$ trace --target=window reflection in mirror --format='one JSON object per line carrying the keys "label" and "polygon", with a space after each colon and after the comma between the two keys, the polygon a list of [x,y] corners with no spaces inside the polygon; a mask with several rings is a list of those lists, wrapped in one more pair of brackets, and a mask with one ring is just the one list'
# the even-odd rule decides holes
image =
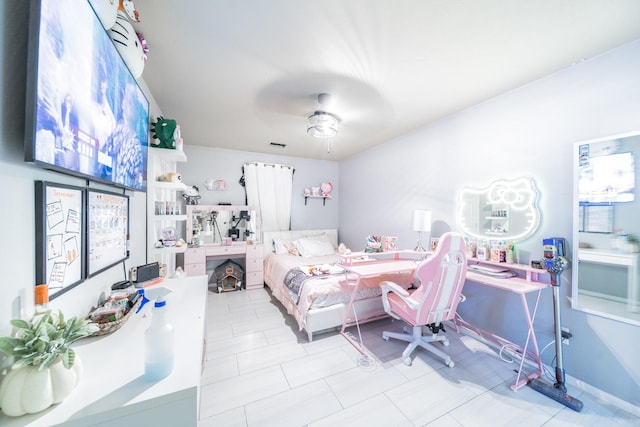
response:
{"label": "window reflection in mirror", "polygon": [[540,223],[540,212],[538,206],[539,195],[534,182],[531,178],[523,177],[511,180],[500,179],[483,188],[463,188],[459,195],[459,200],[457,216],[458,223],[463,233],[479,240],[502,240],[514,242],[525,240],[535,233]]}
{"label": "window reflection in mirror", "polygon": [[576,143],[574,151],[574,234],[573,243],[572,304],[573,308],[634,324],[640,324],[640,282],[638,273],[640,224],[637,220],[640,209],[636,187],[638,180],[638,171],[634,162],[640,155],[640,131],[629,134]]}

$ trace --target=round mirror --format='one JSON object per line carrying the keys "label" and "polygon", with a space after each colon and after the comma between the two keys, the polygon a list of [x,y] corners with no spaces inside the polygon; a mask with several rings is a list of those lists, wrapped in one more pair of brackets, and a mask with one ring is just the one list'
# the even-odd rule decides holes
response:
{"label": "round mirror", "polygon": [[457,219],[459,225],[463,233],[481,240],[494,240],[521,241],[530,237],[538,228],[540,221],[540,212],[537,204],[539,196],[534,181],[530,178],[523,177],[512,180],[500,179],[483,188],[463,188],[459,196]]}

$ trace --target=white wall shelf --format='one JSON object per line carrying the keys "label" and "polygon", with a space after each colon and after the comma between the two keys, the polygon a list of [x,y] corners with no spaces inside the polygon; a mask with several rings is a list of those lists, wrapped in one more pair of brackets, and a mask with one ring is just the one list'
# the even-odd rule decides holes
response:
{"label": "white wall shelf", "polygon": [[147,206],[147,262],[158,262],[166,266],[166,275],[171,276],[175,271],[175,263],[176,254],[186,251],[186,243],[181,247],[172,246],[160,248],[156,247],[157,243],[163,239],[163,230],[174,227],[178,239],[184,229],[187,218],[182,193],[188,188],[183,182],[169,182],[164,180],[170,172],[177,172],[177,163],[188,161],[186,155],[182,150],[168,149],[149,147],[148,159]]}

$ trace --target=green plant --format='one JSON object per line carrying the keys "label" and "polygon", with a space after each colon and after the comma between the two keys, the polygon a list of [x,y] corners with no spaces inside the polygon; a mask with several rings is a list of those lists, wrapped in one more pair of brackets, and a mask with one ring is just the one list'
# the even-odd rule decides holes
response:
{"label": "green plant", "polygon": [[634,234],[628,234],[627,237],[627,242],[629,243],[633,243],[637,244],[640,243],[640,240],[638,236]]}
{"label": "green plant", "polygon": [[54,315],[51,310],[44,313],[39,314],[29,321],[18,319],[11,320],[11,324],[18,330],[13,337],[0,337],[0,351],[16,358],[13,367],[17,368],[30,365],[35,366],[41,371],[48,368],[61,357],[64,368],[70,369],[73,365],[75,358],[75,351],[69,346],[74,342],[93,333],[98,330],[98,326],[82,318],[72,317],[66,321],[61,311]]}

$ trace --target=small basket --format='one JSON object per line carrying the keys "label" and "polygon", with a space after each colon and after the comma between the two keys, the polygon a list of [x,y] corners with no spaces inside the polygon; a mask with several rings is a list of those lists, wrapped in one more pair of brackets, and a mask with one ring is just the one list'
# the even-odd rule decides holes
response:
{"label": "small basket", "polygon": [[[143,298],[138,298],[138,299],[131,308],[127,311],[123,317],[117,320],[111,322],[105,323],[95,323],[99,329],[89,336],[100,336],[107,335],[116,331],[124,324],[137,309],[141,302]],[[86,318],[90,320],[91,312]],[[92,313],[97,307],[91,310]]]}

